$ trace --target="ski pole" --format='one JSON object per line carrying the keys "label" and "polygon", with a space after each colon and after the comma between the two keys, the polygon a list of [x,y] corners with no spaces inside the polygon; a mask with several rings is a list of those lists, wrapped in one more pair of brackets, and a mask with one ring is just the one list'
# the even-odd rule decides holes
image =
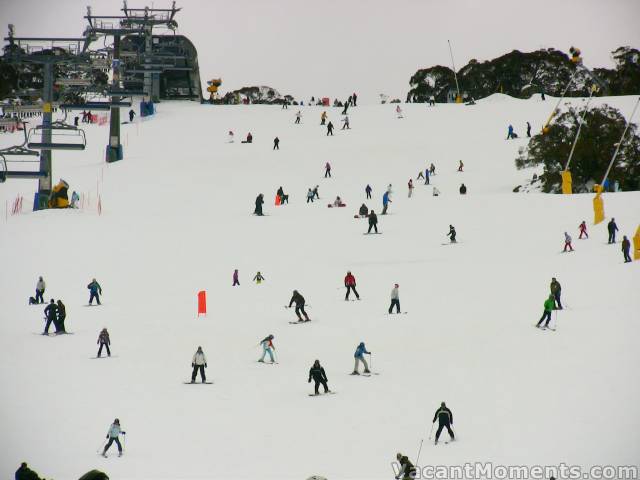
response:
{"label": "ski pole", "polygon": [[554,321],[554,327],[557,332],[558,325],[557,318],[557,310],[555,310]]}
{"label": "ski pole", "polygon": [[103,450],[105,443],[106,445],[106,440],[103,440],[97,450],[97,453],[102,453],[102,448]]}
{"label": "ski pole", "polygon": [[372,366],[372,355],[373,354],[369,353],[370,359],[370,363],[369,368],[370,366],[370,371],[373,371]]}
{"label": "ski pole", "polygon": [[433,422],[432,425],[429,435],[429,440],[431,440],[434,426],[435,424],[435,422]]}
{"label": "ski pole", "polygon": [[421,440],[418,453],[416,458],[416,462],[415,464],[416,468],[419,468],[419,460],[423,443],[423,439],[421,439]]}

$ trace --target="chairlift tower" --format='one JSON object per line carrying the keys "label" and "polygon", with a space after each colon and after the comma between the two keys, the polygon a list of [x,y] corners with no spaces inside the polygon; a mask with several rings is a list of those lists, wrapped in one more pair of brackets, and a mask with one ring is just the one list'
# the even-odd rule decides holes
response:
{"label": "chairlift tower", "polygon": [[[4,60],[10,63],[21,65],[34,64],[41,65],[43,73],[42,103],[42,124],[39,129],[41,134],[41,141],[37,144],[37,148],[40,152],[40,167],[38,172],[33,172],[31,177],[39,178],[37,209],[47,208],[52,188],[52,149],[67,149],[52,142],[52,133],[55,127],[52,123],[54,75],[54,67],[64,65],[79,65],[88,64],[90,60],[87,50],[89,42],[87,38],[31,37],[15,37],[14,25],[9,25],[9,35],[4,40],[8,43],[4,51]],[[10,172],[6,172],[7,176],[11,176]]]}

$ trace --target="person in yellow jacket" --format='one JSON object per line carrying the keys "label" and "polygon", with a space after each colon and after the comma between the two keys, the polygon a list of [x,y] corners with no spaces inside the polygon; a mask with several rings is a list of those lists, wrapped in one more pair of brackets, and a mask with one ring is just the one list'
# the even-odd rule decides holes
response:
{"label": "person in yellow jacket", "polygon": [[326,111],[323,111],[322,115],[321,113],[321,125],[325,125],[326,119],[327,119],[327,115]]}
{"label": "person in yellow jacket", "polygon": [[53,187],[51,196],[49,200],[49,208],[68,208],[69,206],[68,192],[69,186],[66,181],[61,179],[57,185]]}

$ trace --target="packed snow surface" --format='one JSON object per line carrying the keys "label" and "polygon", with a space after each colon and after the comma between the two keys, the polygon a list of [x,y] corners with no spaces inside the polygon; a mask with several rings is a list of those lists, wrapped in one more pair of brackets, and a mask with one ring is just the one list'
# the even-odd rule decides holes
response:
{"label": "packed snow surface", "polygon": [[[103,161],[109,126],[88,125],[86,152],[54,152],[54,181],[63,178],[85,197],[85,209],[29,212],[37,181],[10,180],[0,186],[0,199],[10,207],[17,194],[25,197],[25,213],[1,219],[0,248],[0,417],[5,435],[0,454],[0,476],[8,479],[23,460],[46,478],[73,479],[96,467],[116,479],[303,479],[314,474],[333,479],[389,479],[397,451],[414,461],[422,438],[421,465],[457,465],[481,460],[507,465],[638,465],[640,458],[639,263],[624,264],[619,244],[607,246],[606,223],[592,225],[592,195],[514,194],[511,189],[531,178],[535,170],[516,170],[514,163],[528,120],[537,132],[555,105],[554,98],[519,100],[499,96],[474,105],[403,105],[404,119],[396,118],[395,105],[355,107],[349,111],[351,130],[341,130],[340,109],[326,109],[337,130],[332,138],[320,124],[321,107],[302,107],[302,124],[294,125],[296,106],[214,106],[191,103],[160,103],[156,116],[121,126],[126,159],[109,165]],[[36,335],[43,330],[43,306],[26,305],[41,274],[47,283],[45,300],[61,298],[67,307],[67,329],[75,335],[49,337]],[[633,236],[640,217],[640,192],[604,194],[606,216],[615,216],[621,235]],[[457,442],[435,446],[428,439],[433,414],[442,400],[453,410]],[[554,332],[535,329],[552,277],[560,280],[566,309],[553,314]],[[353,218],[363,201],[380,214],[382,193],[393,184],[389,215],[379,217],[380,235],[365,235],[367,220]],[[106,460],[97,454],[109,426],[117,416],[127,434],[124,457],[117,458],[114,444]],[[337,395],[309,397],[308,370],[319,358]],[[372,352],[373,377],[351,377],[354,349],[362,340]],[[208,358],[207,385],[189,385],[191,357],[200,345]],[[293,326],[294,312],[285,308],[295,288],[307,299],[311,323]],[[259,364],[259,340],[273,333],[278,365]],[[105,326],[110,332],[114,358],[95,360],[97,334]],[[343,279],[348,269],[354,274],[362,301],[344,302]],[[86,307],[90,279],[96,278],[104,290],[101,307]],[[399,283],[402,315],[386,314],[393,284]],[[620,97],[594,100],[612,105],[628,115],[636,98]],[[196,317],[196,294],[208,291],[208,315]],[[266,217],[252,216],[256,194],[264,192]],[[429,187],[415,177],[431,163],[437,167]],[[574,253],[561,254],[565,230],[574,237]],[[273,205],[278,186],[291,196],[287,206]],[[0,135],[2,147],[21,142],[21,133]],[[307,189],[318,184],[321,200],[306,204]],[[456,226],[459,244],[447,246],[449,224]],[[577,240],[581,220],[589,224],[589,240]],[[506,142],[507,124],[512,123],[521,138]],[[326,208],[339,194],[348,207]],[[241,286],[231,287],[232,272],[238,268]],[[251,281],[258,270],[267,278],[260,286]],[[415,178],[414,197],[407,197],[407,181]],[[323,178],[326,161],[332,164],[332,178]],[[365,185],[373,186],[373,200],[365,200]],[[273,137],[280,137],[280,151],[272,151]],[[457,194],[461,182],[469,188],[466,197]],[[235,132],[235,143],[227,143],[228,130]],[[240,144],[249,131],[254,143]],[[95,210],[99,193],[102,215]],[[432,197],[433,184],[442,194]]]}

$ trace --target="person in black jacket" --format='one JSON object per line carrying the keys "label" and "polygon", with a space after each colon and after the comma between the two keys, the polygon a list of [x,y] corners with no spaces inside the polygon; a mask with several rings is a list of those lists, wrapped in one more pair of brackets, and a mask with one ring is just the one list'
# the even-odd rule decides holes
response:
{"label": "person in black jacket", "polygon": [[332,137],[333,135],[333,131],[334,127],[331,121],[329,121],[329,123],[327,125],[327,136],[331,135]]}
{"label": "person in black jacket", "polygon": [[331,392],[330,391],[327,384],[328,380],[324,368],[320,364],[319,360],[315,360],[315,361],[309,372],[308,384],[313,379],[315,383],[315,395],[319,395],[319,387],[322,383],[325,393]]}
{"label": "person in black jacket", "polygon": [[400,466],[400,470],[398,474],[395,478],[398,480],[405,480],[414,479],[416,475],[416,469],[406,456],[401,453],[397,453],[396,457],[398,462]]}
{"label": "person in black jacket", "polygon": [[255,207],[254,214],[259,216],[263,216],[262,208],[263,202],[264,204],[263,194],[259,194],[256,198],[255,203]]}
{"label": "person in black jacket", "polygon": [[367,217],[369,213],[368,207],[363,203],[360,208],[359,211],[359,216],[365,218],[363,217]]}
{"label": "person in black jacket", "polygon": [[19,468],[15,473],[15,480],[41,480],[38,474],[32,470],[28,468],[27,463],[23,462]]}
{"label": "person in black jacket", "polygon": [[371,229],[374,228],[376,233],[378,233],[377,224],[378,221],[377,216],[373,210],[371,210],[368,217],[369,227],[367,233],[371,233]]}
{"label": "person in black jacket", "polygon": [[278,137],[275,137],[274,139],[274,143],[273,150],[279,149],[279,143],[280,141]]}
{"label": "person in black jacket", "polygon": [[462,195],[463,195],[467,193],[467,187],[462,183],[459,189],[459,193]]}
{"label": "person in black jacket", "polygon": [[50,304],[48,304],[44,311],[45,316],[47,321],[45,327],[43,334],[47,334],[50,327],[51,323],[54,323],[57,331],[57,319],[58,307],[53,299],[51,299]]}
{"label": "person in black jacket", "polygon": [[[306,321],[306,322],[310,321],[309,317],[304,309],[305,304],[305,300],[303,296],[296,290],[294,290],[292,297],[288,306],[289,309],[295,302],[295,312],[298,318],[298,322]],[[304,314],[305,320],[302,319],[300,313]]]}
{"label": "person in black jacket", "polygon": [[617,225],[615,221],[615,218],[612,218],[610,222],[607,225],[609,237],[608,238],[608,244],[616,243],[615,236],[618,229]]}
{"label": "person in black jacket", "polygon": [[59,299],[57,302],[58,311],[57,312],[57,332],[64,333],[66,333],[64,322],[66,318],[66,310],[65,306],[61,300]]}
{"label": "person in black jacket", "polygon": [[447,408],[445,402],[441,402],[441,406],[436,411],[433,419],[433,423],[435,423],[436,419],[439,421],[439,426],[436,432],[435,439],[435,444],[437,445],[439,437],[444,427],[446,427],[450,436],[452,441],[456,438],[453,431],[450,426],[453,425],[453,418],[451,410]]}

